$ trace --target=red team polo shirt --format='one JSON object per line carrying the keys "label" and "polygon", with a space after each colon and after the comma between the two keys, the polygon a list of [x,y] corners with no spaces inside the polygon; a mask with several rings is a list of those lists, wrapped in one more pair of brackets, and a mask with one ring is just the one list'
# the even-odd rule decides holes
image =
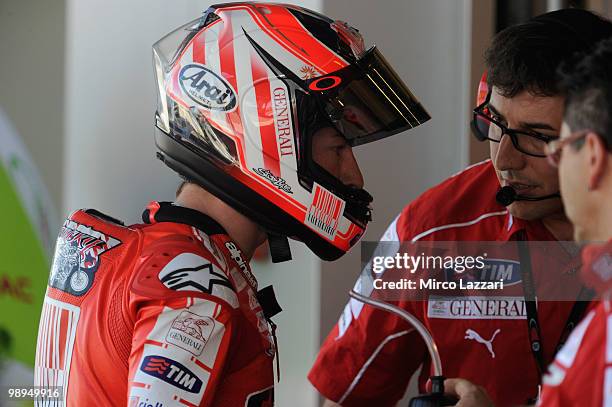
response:
{"label": "red team polo shirt", "polygon": [[[399,304],[419,318],[431,332],[438,346],[445,376],[464,378],[484,387],[497,406],[523,404],[537,396],[540,374],[532,352],[527,328],[525,304],[520,273],[515,269],[511,277],[514,293],[498,303],[477,296],[453,298],[431,298],[418,302],[406,302]],[[339,320],[325,341],[309,376],[310,381],[325,397],[344,406],[391,406],[403,397],[410,378],[422,363],[429,367],[429,357],[422,341],[414,329],[396,316],[351,299]],[[469,168],[427,191],[405,208],[389,227],[381,241],[514,241],[520,231],[530,241],[555,240],[540,221],[524,221],[513,217],[494,200],[500,185],[490,160]],[[544,359],[548,365],[552,358],[574,302],[547,302],[539,301],[538,314],[541,327]],[[577,284],[577,273],[560,269],[558,276],[562,284]],[[431,373],[426,366],[419,380],[420,391],[424,393],[426,382]],[[533,275],[539,273],[534,266]]]}
{"label": "red team polo shirt", "polygon": [[275,350],[268,325],[256,295],[257,284],[238,247],[215,221],[196,211],[167,204],[153,203],[143,217],[148,224],[125,227],[97,212],[78,211],[65,221],[59,236],[40,323],[35,368],[35,385],[40,386],[62,386],[65,403],[40,402],[36,405],[165,407],[174,406],[271,406],[273,401],[273,361]]}
{"label": "red team polo shirt", "polygon": [[587,284],[601,293],[604,298],[582,321],[572,333],[566,345],[562,348],[549,368],[549,372],[545,377],[540,406],[547,407],[601,406],[612,407],[612,240],[607,245],[586,247],[583,254],[584,264],[582,275]]}

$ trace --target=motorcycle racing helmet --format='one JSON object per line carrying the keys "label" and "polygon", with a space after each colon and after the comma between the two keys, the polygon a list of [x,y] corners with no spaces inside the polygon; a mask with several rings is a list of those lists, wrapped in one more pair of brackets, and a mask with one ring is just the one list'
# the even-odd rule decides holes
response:
{"label": "motorcycle racing helmet", "polygon": [[302,241],[323,260],[335,260],[349,250],[363,234],[369,220],[372,197],[363,189],[347,185],[320,166],[312,155],[312,137],[322,127],[332,127],[345,138],[350,147],[378,140],[420,125],[431,118],[375,46],[367,49],[359,32],[344,22],[334,21],[318,13],[294,5],[251,3],[233,3],[212,6],[201,17],[180,27],[157,42],[153,47],[158,93],[155,137],[159,158],[186,179],[197,183],[235,209],[259,224],[272,236],[290,237]]}

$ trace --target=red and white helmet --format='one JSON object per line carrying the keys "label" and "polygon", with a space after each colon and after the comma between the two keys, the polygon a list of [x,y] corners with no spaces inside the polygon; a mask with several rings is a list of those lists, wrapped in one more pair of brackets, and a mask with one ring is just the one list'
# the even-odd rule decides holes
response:
{"label": "red and white helmet", "polygon": [[285,4],[233,3],[213,6],[199,18],[170,33],[153,46],[159,97],[156,119],[156,142],[160,157],[166,164],[186,178],[197,183],[266,229],[273,236],[285,236],[301,240],[322,259],[335,260],[346,252],[362,237],[369,219],[371,196],[362,189],[345,185],[315,162],[311,153],[312,134],[321,127],[335,127],[353,147],[383,138],[419,125],[431,118],[375,47],[366,50],[360,33],[345,23],[333,20],[304,8]]}

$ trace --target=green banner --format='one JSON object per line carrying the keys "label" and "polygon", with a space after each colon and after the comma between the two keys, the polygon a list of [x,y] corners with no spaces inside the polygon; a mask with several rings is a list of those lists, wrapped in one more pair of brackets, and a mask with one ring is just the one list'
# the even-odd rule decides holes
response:
{"label": "green banner", "polygon": [[36,169],[25,147],[1,110],[0,113],[0,297],[0,383],[7,385],[32,383],[21,383],[22,380],[31,380],[34,364],[38,326],[46,285],[54,240],[53,236],[57,230],[57,220],[53,205]]}

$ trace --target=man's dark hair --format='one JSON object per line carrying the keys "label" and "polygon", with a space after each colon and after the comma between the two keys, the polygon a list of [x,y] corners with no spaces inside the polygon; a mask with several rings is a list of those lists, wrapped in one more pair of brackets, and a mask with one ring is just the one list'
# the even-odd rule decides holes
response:
{"label": "man's dark hair", "polygon": [[525,90],[536,96],[554,96],[560,94],[556,72],[561,63],[571,58],[573,54],[590,50],[597,42],[612,35],[612,22],[602,18],[591,12],[580,9],[563,9],[538,16],[525,23],[509,27],[497,34],[485,55],[487,70],[487,79],[490,90],[494,85],[504,97],[513,97]]}
{"label": "man's dark hair", "polygon": [[559,71],[560,88],[566,96],[564,120],[569,126],[572,131],[592,130],[601,136],[606,143],[608,149],[612,149],[612,36],[598,44],[592,53],[580,55],[562,65]]}

